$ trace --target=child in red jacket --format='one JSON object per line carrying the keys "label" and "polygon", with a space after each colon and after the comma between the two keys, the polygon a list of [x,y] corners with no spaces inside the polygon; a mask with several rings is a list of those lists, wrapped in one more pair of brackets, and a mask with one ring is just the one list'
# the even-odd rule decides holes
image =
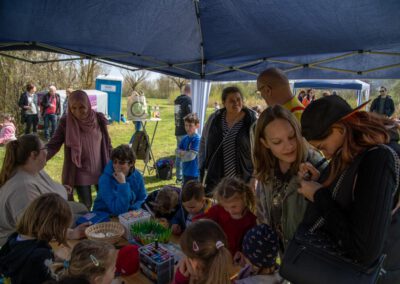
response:
{"label": "child in red jacket", "polygon": [[214,193],[214,198],[217,200],[218,204],[213,206],[204,214],[196,218],[209,218],[219,224],[227,236],[228,244],[228,248],[235,259],[239,255],[237,254],[241,249],[243,238],[247,231],[256,225],[256,217],[252,212],[255,202],[254,193],[250,187],[240,179],[233,177],[226,177],[216,186]]}

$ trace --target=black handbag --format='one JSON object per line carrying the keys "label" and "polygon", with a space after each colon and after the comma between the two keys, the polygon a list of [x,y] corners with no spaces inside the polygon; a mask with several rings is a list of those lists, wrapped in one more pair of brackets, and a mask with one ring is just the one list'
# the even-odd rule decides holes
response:
{"label": "black handbag", "polygon": [[[326,234],[321,230],[317,230],[325,221],[321,216],[314,225],[310,229],[300,226],[296,232],[294,237],[290,242],[285,252],[279,272],[282,277],[295,284],[318,284],[322,283],[327,284],[374,284],[378,281],[382,268],[385,255],[383,255],[368,267],[361,265],[354,260],[346,256],[345,252],[341,250],[340,246]],[[395,160],[395,170],[397,177],[395,191],[396,193],[399,183],[399,159],[396,153],[389,146],[381,145],[390,150]],[[346,170],[340,177],[332,193],[332,198],[335,200],[341,184],[347,173]],[[354,163],[357,163],[356,170],[364,155],[360,155]]]}
{"label": "black handbag", "polygon": [[340,250],[336,244],[325,235],[321,233],[311,233],[307,230],[303,230],[299,228],[295,235],[294,239],[290,242],[285,253],[279,272],[283,278],[295,284],[362,284],[373,284],[377,283],[381,269],[385,256],[383,255],[373,264],[369,267],[365,267],[346,257]]}

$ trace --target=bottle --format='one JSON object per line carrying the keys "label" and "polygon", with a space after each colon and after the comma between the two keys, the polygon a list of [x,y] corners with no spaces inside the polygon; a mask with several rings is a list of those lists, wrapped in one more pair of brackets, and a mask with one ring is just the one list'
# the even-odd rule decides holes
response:
{"label": "bottle", "polygon": [[160,115],[159,106],[156,106],[155,116],[156,118],[160,118]]}
{"label": "bottle", "polygon": [[147,118],[150,119],[152,118],[151,106],[149,105],[148,104],[147,111]]}

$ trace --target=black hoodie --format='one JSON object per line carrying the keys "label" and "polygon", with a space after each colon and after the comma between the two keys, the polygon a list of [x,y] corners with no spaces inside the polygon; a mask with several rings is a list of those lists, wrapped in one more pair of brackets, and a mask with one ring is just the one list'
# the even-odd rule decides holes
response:
{"label": "black hoodie", "polygon": [[53,261],[54,257],[52,249],[47,242],[36,240],[23,240],[21,241],[17,240],[18,233],[13,233],[9,238],[4,246],[0,249],[0,273],[7,277],[11,278],[11,284],[40,284],[47,280],[51,279],[51,277],[48,265]]}

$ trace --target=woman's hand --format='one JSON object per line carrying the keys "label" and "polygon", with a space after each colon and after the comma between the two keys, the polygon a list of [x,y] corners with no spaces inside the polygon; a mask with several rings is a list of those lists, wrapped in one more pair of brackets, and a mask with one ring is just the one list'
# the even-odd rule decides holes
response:
{"label": "woman's hand", "polygon": [[300,179],[302,179],[316,181],[319,179],[320,175],[320,173],[311,163],[307,162],[305,163],[301,163],[299,167],[299,170],[298,175]]}
{"label": "woman's hand", "polygon": [[309,201],[314,202],[314,195],[318,190],[322,188],[322,185],[318,183],[313,181],[309,181],[301,180],[300,182],[300,186],[298,189],[298,193],[302,195],[309,200]]}
{"label": "woman's hand", "polygon": [[126,179],[124,173],[120,172],[115,172],[114,171],[113,176],[117,181],[117,182],[121,184],[126,183]]}

